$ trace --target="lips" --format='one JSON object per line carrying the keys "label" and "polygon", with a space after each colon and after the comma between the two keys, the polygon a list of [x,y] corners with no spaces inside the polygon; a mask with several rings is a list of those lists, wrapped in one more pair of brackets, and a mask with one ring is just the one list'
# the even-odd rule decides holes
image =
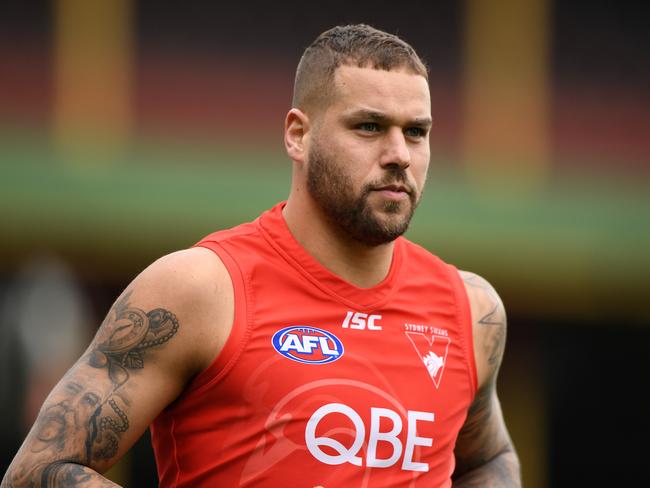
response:
{"label": "lips", "polygon": [[410,189],[403,185],[399,184],[389,184],[391,185],[386,185],[379,187],[373,188],[374,191],[382,191],[401,192],[409,194],[411,193]]}

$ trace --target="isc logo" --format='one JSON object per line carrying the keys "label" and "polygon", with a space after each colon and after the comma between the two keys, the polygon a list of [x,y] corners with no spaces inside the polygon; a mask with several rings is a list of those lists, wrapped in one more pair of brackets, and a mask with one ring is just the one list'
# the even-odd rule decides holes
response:
{"label": "isc logo", "polygon": [[[349,406],[339,403],[329,403],[317,409],[308,421],[305,431],[305,439],[308,450],[313,456],[324,464],[335,465],[349,463],[360,467],[364,465],[364,460],[359,454],[365,455],[365,463],[366,467],[385,468],[395,465],[401,459],[401,470],[425,472],[429,470],[428,463],[414,461],[416,446],[432,447],[433,438],[417,436],[418,422],[434,422],[434,414],[430,412],[407,411],[406,445],[402,444],[399,436],[403,429],[402,417],[396,412],[390,409],[371,407],[370,412],[370,426],[366,449],[363,448],[367,429],[361,416]],[[332,414],[337,418],[347,417],[347,422],[338,429],[332,429],[331,424],[323,436],[317,436],[318,424]],[[326,434],[340,430],[349,430],[348,422],[353,425],[354,439],[348,447],[338,440]],[[378,457],[378,447],[380,443],[390,445],[391,454],[384,457]]]}
{"label": "isc logo", "polygon": [[292,326],[281,329],[272,336],[272,343],[275,350],[282,355],[289,359],[306,364],[318,364],[329,363],[337,360],[343,355],[344,349],[340,340],[330,332],[320,329],[308,326]]}
{"label": "isc logo", "polygon": [[375,323],[382,319],[382,315],[370,315],[365,313],[348,311],[342,324],[342,328],[347,328],[363,330],[363,329],[374,330],[382,330],[382,326]]}

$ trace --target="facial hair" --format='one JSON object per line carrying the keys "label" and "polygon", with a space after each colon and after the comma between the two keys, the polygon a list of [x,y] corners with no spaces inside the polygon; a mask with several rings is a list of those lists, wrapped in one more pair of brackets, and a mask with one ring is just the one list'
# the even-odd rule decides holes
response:
{"label": "facial hair", "polygon": [[[414,186],[410,184],[404,169],[396,165],[388,165],[384,175],[380,180],[365,184],[359,193],[355,194],[350,176],[345,170],[345,165],[339,164],[334,158],[326,156],[315,141],[309,152],[307,179],[307,188],[311,196],[332,224],[338,227],[346,234],[358,242],[370,246],[376,246],[390,242],[406,232],[418,202],[418,198]],[[405,186],[408,192],[408,200],[395,201],[389,200],[384,202],[380,210],[373,209],[368,200],[372,190],[397,183]],[[381,219],[375,214],[381,210],[388,218]],[[408,207],[404,213],[404,206]]]}

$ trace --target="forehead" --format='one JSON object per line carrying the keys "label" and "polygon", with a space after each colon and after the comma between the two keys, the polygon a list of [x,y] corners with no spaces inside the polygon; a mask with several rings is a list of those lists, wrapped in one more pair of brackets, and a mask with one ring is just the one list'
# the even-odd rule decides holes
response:
{"label": "forehead", "polygon": [[362,68],[351,66],[342,66],[336,69],[334,77],[334,94],[330,109],[336,112],[346,112],[361,108],[380,111],[397,117],[420,118],[430,117],[431,112],[429,88],[427,81],[423,76],[402,70],[394,70],[388,71],[370,68]]}

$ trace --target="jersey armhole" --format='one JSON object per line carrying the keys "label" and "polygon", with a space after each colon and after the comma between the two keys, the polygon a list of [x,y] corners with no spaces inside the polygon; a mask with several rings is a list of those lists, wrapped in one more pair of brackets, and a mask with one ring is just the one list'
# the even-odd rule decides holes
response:
{"label": "jersey armhole", "polygon": [[464,345],[466,352],[466,357],[468,364],[468,371],[472,388],[472,396],[474,396],[478,389],[478,382],[476,362],[474,350],[474,338],[471,311],[469,300],[463,281],[457,268],[452,265],[448,265],[454,290],[458,315],[464,340]]}
{"label": "jersey armhole", "polygon": [[192,247],[203,247],[214,252],[224,265],[231,279],[234,297],[234,313],[231,331],[222,349],[208,366],[191,380],[185,393],[197,392],[221,380],[235,364],[240,355],[249,336],[247,298],[245,280],[242,272],[236,262],[231,256],[218,242],[210,241],[202,241]]}

